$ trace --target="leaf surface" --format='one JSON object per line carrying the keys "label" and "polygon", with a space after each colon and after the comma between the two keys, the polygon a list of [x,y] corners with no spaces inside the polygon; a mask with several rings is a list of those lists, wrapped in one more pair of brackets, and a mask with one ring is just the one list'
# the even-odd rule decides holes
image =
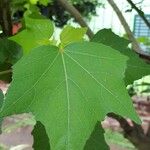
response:
{"label": "leaf surface", "polygon": [[10,82],[11,80],[11,75],[12,75],[11,73],[5,74],[1,74],[1,72],[8,70],[10,70],[12,65],[16,63],[22,56],[23,55],[23,51],[20,45],[19,46],[16,42],[6,39],[1,39],[0,42],[0,80],[7,81],[5,82]]}
{"label": "leaf surface", "polygon": [[25,21],[26,29],[25,29],[16,35],[9,38],[9,39],[14,41],[21,45],[23,47],[24,53],[28,53],[31,49],[37,47],[41,45],[48,44],[50,42],[49,40],[53,33],[53,25],[51,21],[40,15],[35,13],[30,14],[26,15],[25,16]]}
{"label": "leaf surface", "polygon": [[124,78],[126,85],[131,84],[136,80],[142,78],[143,76],[150,75],[150,65],[143,61],[145,60],[140,59],[138,55],[132,50],[128,48],[127,47],[130,42],[131,41],[129,41],[125,39],[120,37],[112,32],[111,29],[103,29],[96,33],[92,40],[94,42],[102,43],[106,45],[110,46],[116,50],[117,50],[129,58],[129,60],[127,62],[127,66],[125,74],[125,78]]}
{"label": "leaf surface", "polygon": [[32,132],[33,138],[34,136],[34,141],[33,146],[34,150],[43,150],[41,149],[46,150],[50,150],[50,146],[49,139],[48,137],[44,126],[41,122],[37,121],[36,125],[35,125],[33,130]]}
{"label": "leaf surface", "polygon": [[53,0],[39,0],[39,3],[45,6],[49,5],[48,4],[53,2]]}
{"label": "leaf surface", "polygon": [[102,127],[100,122],[97,122],[93,131],[91,135],[90,136],[90,137],[87,141],[85,145],[84,150],[99,150],[97,149],[105,150],[109,150],[109,146],[107,144],[105,140],[104,133],[104,129]]}
{"label": "leaf surface", "polygon": [[83,38],[87,30],[87,28],[75,28],[71,26],[66,26],[62,31],[60,35],[61,47],[63,47],[63,48],[69,44],[74,42],[78,42],[83,41]]}
{"label": "leaf surface", "polygon": [[7,39],[0,39],[0,64],[5,63],[15,64],[22,56],[22,50],[21,46],[17,44],[17,43]]}
{"label": "leaf surface", "polygon": [[50,140],[51,150],[58,150],[62,149],[69,150],[83,150],[86,141],[90,136],[98,120],[102,121],[108,112],[113,112],[125,117],[129,117],[136,122],[139,123],[140,121],[133,107],[132,103],[124,85],[123,77],[127,58],[111,48],[101,44],[89,42],[82,42],[80,43],[76,43],[66,46],[63,53],[60,53],[58,48],[54,46],[42,46],[32,50],[29,55],[23,57],[14,67],[14,71],[13,80],[6,96],[6,99],[3,111],[1,112],[1,116],[5,116],[17,113],[32,112],[35,116],[36,120],[41,122],[45,127]]}

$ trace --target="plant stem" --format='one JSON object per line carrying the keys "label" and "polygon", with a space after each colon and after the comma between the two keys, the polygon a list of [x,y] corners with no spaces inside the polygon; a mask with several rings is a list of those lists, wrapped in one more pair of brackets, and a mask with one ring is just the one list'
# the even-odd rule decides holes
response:
{"label": "plant stem", "polygon": [[130,28],[124,17],[122,13],[118,7],[113,0],[108,0],[109,3],[117,15],[121,23],[124,28],[124,30],[125,30],[130,41],[132,42],[133,48],[137,53],[141,53],[142,51],[139,45],[139,44],[135,38],[131,30],[130,29]]}
{"label": "plant stem", "polygon": [[89,38],[91,38],[95,35],[94,34],[88,25],[84,20],[79,11],[71,4],[66,0],[57,0],[68,12],[72,15],[81,26],[82,27],[87,27],[88,29],[87,34]]}
{"label": "plant stem", "polygon": [[10,70],[1,71],[0,74],[1,75],[7,74],[12,72],[12,69],[8,69]]}
{"label": "plant stem", "polygon": [[132,122],[133,125],[131,126],[128,122],[127,120],[120,116],[113,113],[109,113],[108,116],[112,118],[117,120],[120,124],[120,125],[124,131],[123,133],[124,137],[128,139],[138,150],[148,150],[150,147],[150,140],[149,136],[148,136],[145,134],[143,129],[141,125],[135,124],[137,123]]}
{"label": "plant stem", "polygon": [[143,11],[138,8],[132,1],[133,0],[127,0],[129,4],[130,4],[132,8],[136,10],[139,15],[143,20],[149,29],[150,29],[150,23],[145,16]]}

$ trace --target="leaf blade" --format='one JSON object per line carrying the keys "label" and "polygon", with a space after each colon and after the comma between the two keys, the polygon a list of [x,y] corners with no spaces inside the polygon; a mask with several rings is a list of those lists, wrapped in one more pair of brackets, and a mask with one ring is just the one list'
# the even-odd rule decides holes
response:
{"label": "leaf blade", "polygon": [[60,44],[62,48],[63,48],[69,44],[74,42],[78,42],[83,41],[83,38],[87,30],[87,28],[75,28],[71,26],[69,26],[69,25],[65,27],[62,31],[60,35],[60,38],[61,44]]}
{"label": "leaf blade", "polygon": [[134,51],[128,48],[127,47],[130,42],[131,41],[129,41],[125,39],[120,37],[112,32],[111,29],[103,29],[99,31],[95,34],[95,35],[92,40],[94,42],[102,43],[115,49],[122,53],[124,55],[128,57],[130,59],[127,62],[127,66],[125,74],[125,78],[124,78],[126,85],[131,84],[136,80],[141,78],[142,77],[150,74],[150,68],[149,64],[147,64],[141,59],[139,57]]}
{"label": "leaf blade", "polygon": [[28,14],[27,12],[25,15],[25,23],[26,29],[25,29],[19,33],[9,38],[11,40],[16,42],[22,46],[25,54],[27,53],[33,48],[43,45],[45,43],[50,43],[50,41],[49,40],[52,35],[54,30],[52,22],[44,17],[36,13]]}
{"label": "leaf blade", "polygon": [[[43,46],[32,50],[28,56],[24,56],[14,67],[14,74],[12,84],[9,89],[3,111],[1,112],[1,116],[4,116],[16,113],[31,112],[35,115],[36,120],[41,122],[44,125],[50,141],[51,148],[56,150],[63,149],[79,149],[83,149],[87,139],[89,138],[94,127],[98,120],[102,121],[108,112],[113,112],[132,119],[139,123],[139,119],[134,110],[132,104],[122,80],[125,67],[126,58],[117,52],[109,53],[113,50],[105,45],[94,43],[82,42],[71,44],[65,47],[64,53],[60,53],[58,48],[54,46]],[[113,59],[106,58],[108,53]],[[16,89],[21,89],[16,93]],[[121,89],[119,94],[117,89]],[[27,67],[27,70],[22,69]],[[78,134],[82,132],[82,135]],[[81,55],[81,53],[86,55]]]}

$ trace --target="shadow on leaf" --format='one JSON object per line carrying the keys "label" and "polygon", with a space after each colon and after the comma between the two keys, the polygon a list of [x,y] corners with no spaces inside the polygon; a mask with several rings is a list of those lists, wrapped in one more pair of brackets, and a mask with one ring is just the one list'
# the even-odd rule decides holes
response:
{"label": "shadow on leaf", "polygon": [[34,138],[34,142],[33,146],[34,150],[43,150],[41,149],[45,150],[49,150],[51,149],[50,146],[49,139],[44,126],[40,121],[37,121],[36,125],[34,127],[34,131],[33,129],[32,134]]}
{"label": "shadow on leaf", "polygon": [[100,122],[97,122],[93,131],[91,134],[91,135],[87,141],[85,145],[84,150],[109,150],[109,148],[106,142],[105,141],[104,135],[104,131],[102,127]]}

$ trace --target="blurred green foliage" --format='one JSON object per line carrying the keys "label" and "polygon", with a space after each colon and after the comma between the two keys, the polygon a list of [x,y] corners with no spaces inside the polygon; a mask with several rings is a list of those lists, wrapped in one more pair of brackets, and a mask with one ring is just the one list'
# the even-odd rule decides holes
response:
{"label": "blurred green foliage", "polygon": [[137,41],[144,44],[145,45],[150,46],[150,38],[148,37],[141,37],[137,38]]}
{"label": "blurred green foliage", "polygon": [[[72,18],[72,16],[55,0],[19,0],[21,1],[15,0],[11,0],[11,8],[12,16],[14,19],[15,20],[21,19],[25,10],[29,8],[28,4],[29,5],[33,5],[37,7],[41,13],[49,18],[54,21],[56,26],[60,27],[64,27],[63,26],[68,23],[66,22]],[[90,19],[92,15],[96,15],[96,8],[97,6],[101,6],[105,5],[96,0],[70,0],[70,1],[73,5],[82,15],[84,17],[87,19]],[[30,7],[30,9],[35,9],[35,7]]]}

